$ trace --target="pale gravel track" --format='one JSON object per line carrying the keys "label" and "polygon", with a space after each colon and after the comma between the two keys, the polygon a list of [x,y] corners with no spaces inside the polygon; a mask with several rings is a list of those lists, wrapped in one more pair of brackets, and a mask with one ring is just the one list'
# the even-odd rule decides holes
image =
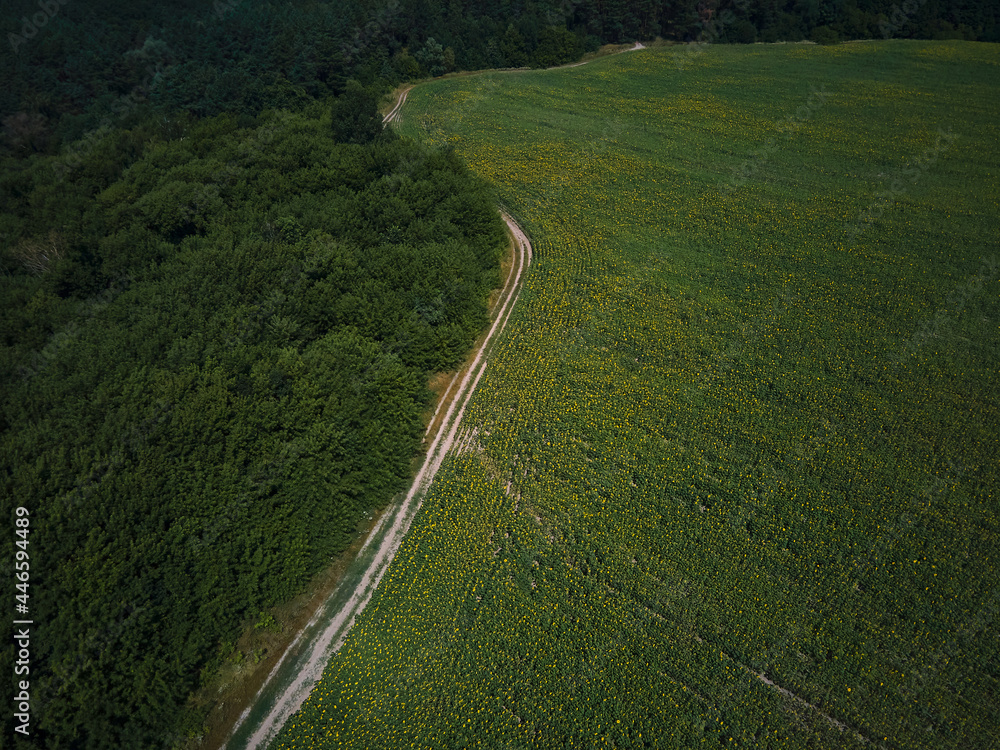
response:
{"label": "pale gravel track", "polygon": [[[613,53],[614,54],[620,54],[626,52],[636,51],[647,48],[644,45],[637,41],[636,40],[633,47]],[[592,60],[594,59],[565,65],[551,69],[580,67],[594,61]],[[593,58],[597,60],[601,58]]]}
{"label": "pale gravel track", "polygon": [[[523,231],[507,213],[501,213],[511,233],[514,246],[514,259],[490,329],[479,347],[471,364],[454,378],[439,402],[438,410],[447,401],[449,406],[429,446],[422,465],[402,503],[383,515],[358,554],[359,560],[391,516],[391,526],[382,538],[378,549],[346,604],[323,627],[319,620],[328,613],[321,607],[279,661],[258,693],[258,699],[263,695],[285,662],[287,656],[295,651],[306,632],[313,641],[304,663],[294,665],[296,675],[280,692],[271,709],[245,742],[230,749],[266,747],[286,722],[301,706],[319,680],[326,665],[342,644],[355,620],[364,609],[396,554],[433,479],[454,444],[464,412],[486,368],[486,354],[508,321],[521,288],[525,272],[532,259],[531,245]],[[257,701],[242,714],[225,746],[232,742]],[[448,396],[457,381],[457,395],[449,400]],[[397,112],[405,98],[405,90],[393,112]],[[329,598],[334,599],[340,592],[339,587]],[[316,635],[311,635],[319,626],[323,630]],[[436,424],[433,418],[427,432]]]}
{"label": "pale gravel track", "polygon": [[399,121],[400,113],[401,109],[405,102],[409,93],[413,87],[412,85],[402,90],[401,90],[398,96],[397,101],[392,110],[383,117],[383,125],[387,125]]}
{"label": "pale gravel track", "polygon": [[[383,124],[386,125],[399,122],[401,110],[410,92],[416,84],[411,84],[399,91],[396,102],[393,107],[383,118]],[[583,66],[601,57],[590,60],[549,68],[546,70],[555,70]],[[631,47],[611,54],[618,54],[646,49],[645,45],[637,41]],[[531,72],[531,68],[523,68],[506,71],[508,72]]]}
{"label": "pale gravel track", "polygon": [[[465,410],[486,368],[485,355],[506,325],[519,294],[525,272],[533,257],[530,240],[507,212],[500,212],[511,234],[514,247],[514,256],[491,327],[477,350],[472,363],[453,377],[440,399],[425,433],[425,441],[433,435],[422,465],[402,503],[383,514],[356,557],[360,560],[389,520],[391,526],[382,538],[377,551],[345,605],[323,626],[319,620],[330,615],[322,605],[287,649],[269,675],[253,704],[245,710],[231,732],[223,750],[253,749],[266,747],[292,715],[299,709],[318,682],[326,665],[345,640],[358,615],[363,611],[395,556],[423,499],[444,459],[453,448]],[[281,670],[290,654],[301,663],[303,656],[295,652],[308,633],[308,656],[301,665],[294,665],[295,675],[283,689],[267,715],[253,730],[246,742],[237,739],[245,721]],[[400,90],[393,108],[382,118],[384,126],[399,121],[401,110],[413,86]],[[437,417],[446,403],[448,408],[436,431]],[[339,587],[330,595],[328,602],[342,593]]]}

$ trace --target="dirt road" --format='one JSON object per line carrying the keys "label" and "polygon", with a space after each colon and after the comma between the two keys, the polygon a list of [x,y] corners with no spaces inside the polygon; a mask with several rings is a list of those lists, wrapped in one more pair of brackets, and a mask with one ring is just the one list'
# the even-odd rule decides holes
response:
{"label": "dirt road", "polygon": [[[409,84],[398,91],[393,107],[383,118],[383,124],[387,125],[399,122],[401,109],[409,94],[416,84]],[[552,70],[582,66],[601,58],[595,57],[590,60],[548,68],[545,70]],[[645,45],[636,41],[632,47],[620,50],[610,54],[618,54],[646,49]],[[518,73],[531,72],[531,68],[519,68],[505,71]],[[477,71],[461,75],[476,75],[480,73],[496,72],[488,69],[483,71]]]}
{"label": "dirt road", "polygon": [[399,120],[400,111],[405,102],[409,92],[413,89],[413,84],[400,90],[397,96],[397,100],[392,110],[383,117],[383,125],[388,125]]}
{"label": "dirt road", "polygon": [[[240,718],[225,746],[229,750],[265,748],[285,723],[300,707],[319,680],[326,665],[342,644],[356,618],[364,609],[394,557],[433,479],[453,445],[465,410],[486,368],[487,354],[509,319],[532,258],[531,246],[525,234],[512,218],[504,212],[503,217],[511,233],[514,256],[502,293],[494,308],[493,322],[472,355],[471,362],[456,374],[440,400],[425,436],[425,444],[430,441],[423,463],[406,496],[384,514],[339,587],[316,613],[273,670],[251,706]],[[405,98],[405,90],[393,111],[397,112]]]}
{"label": "dirt road", "polygon": [[[319,609],[274,668],[251,706],[242,714],[224,748],[228,750],[265,748],[292,714],[297,711],[319,680],[326,665],[342,644],[357,617],[364,609],[396,554],[428,489],[448,453],[452,450],[464,412],[485,370],[487,354],[509,319],[532,257],[532,250],[527,237],[511,216],[501,213],[511,233],[514,257],[504,288],[496,305],[492,325],[474,351],[470,363],[455,375],[440,400],[425,434],[426,453],[421,467],[405,497],[384,513],[337,589]],[[383,118],[384,125],[399,121],[401,110],[413,85],[400,89],[393,107]],[[639,42],[622,52],[644,49]]]}

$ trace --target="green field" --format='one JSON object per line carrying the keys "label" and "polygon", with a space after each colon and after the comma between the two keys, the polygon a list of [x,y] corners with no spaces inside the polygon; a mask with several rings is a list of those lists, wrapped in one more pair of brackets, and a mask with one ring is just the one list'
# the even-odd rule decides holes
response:
{"label": "green field", "polygon": [[788,747],[981,748],[994,746],[1000,707],[998,520],[1000,319],[1000,47],[970,42],[900,42],[714,47],[693,55],[652,48],[555,71],[487,74],[420,84],[409,96],[399,131],[424,141],[450,144],[486,179],[532,237],[537,255],[518,305],[466,415],[467,447],[448,460],[381,586],[309,700],[273,745],[281,748]]}

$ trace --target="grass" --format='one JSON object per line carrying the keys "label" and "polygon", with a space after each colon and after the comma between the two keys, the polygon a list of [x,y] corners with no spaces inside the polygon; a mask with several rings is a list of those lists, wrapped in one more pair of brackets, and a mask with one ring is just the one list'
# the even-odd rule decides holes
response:
{"label": "grass", "polygon": [[956,42],[878,42],[870,44],[713,46],[698,54],[661,48],[602,58],[582,67],[440,80],[414,88],[403,111],[402,133],[457,148],[532,235],[537,257],[518,304],[465,419],[479,429],[470,449],[449,458],[377,593],[303,709],[284,730],[275,747],[783,747],[988,748],[999,713],[997,453],[1000,283],[997,46]]}

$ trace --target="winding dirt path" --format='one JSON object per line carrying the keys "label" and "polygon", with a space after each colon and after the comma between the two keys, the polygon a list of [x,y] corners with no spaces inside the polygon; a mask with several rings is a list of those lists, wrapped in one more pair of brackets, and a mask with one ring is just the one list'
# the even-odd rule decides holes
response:
{"label": "winding dirt path", "polygon": [[[598,56],[590,60],[559,66],[549,69],[568,68],[578,67],[584,65],[585,65],[597,59],[601,59]],[[645,45],[641,44],[640,42],[636,41],[632,47],[618,51],[611,54],[618,54],[645,49]]]}
{"label": "winding dirt path", "polygon": [[388,125],[394,122],[398,122],[400,115],[400,111],[407,98],[408,94],[414,86],[412,84],[400,90],[397,96],[397,100],[393,108],[383,118],[383,125]]}
{"label": "winding dirt path", "polygon": [[[345,640],[358,615],[363,611],[395,556],[440,466],[454,446],[465,410],[486,368],[486,356],[509,319],[520,291],[526,271],[532,260],[532,248],[526,235],[509,214],[500,212],[511,234],[514,256],[503,290],[496,304],[492,325],[475,349],[471,361],[454,376],[440,399],[425,433],[424,442],[427,448],[422,465],[404,499],[387,510],[372,530],[349,572],[287,649],[273,669],[251,705],[243,712],[223,746],[223,750],[255,750],[266,746],[304,702],[321,677],[326,665]],[[399,89],[393,108],[382,117],[385,126],[399,122],[402,108],[414,84]],[[634,46],[617,53],[644,49],[637,41]],[[592,61],[585,61],[562,67],[575,67]]]}
{"label": "winding dirt path", "polygon": [[[401,110],[410,92],[417,84],[408,84],[398,91],[396,95],[396,101],[390,111],[383,116],[383,125],[388,125],[399,122]],[[588,64],[609,55],[602,55],[591,59],[574,63],[547,68],[543,70],[554,70],[577,67]],[[645,45],[636,41],[632,47],[616,51],[609,54],[619,54],[646,49]],[[497,72],[494,68],[480,71],[461,72],[461,76],[477,75],[483,73]],[[518,68],[516,69],[503,69],[502,72],[510,72],[515,73],[532,72],[533,68]]]}
{"label": "winding dirt path", "polygon": [[[266,747],[285,723],[301,706],[319,680],[326,665],[342,644],[357,617],[364,609],[396,554],[438,470],[454,444],[464,412],[486,368],[486,356],[510,317],[532,258],[532,249],[527,237],[511,216],[502,212],[502,217],[510,230],[514,257],[502,292],[495,306],[492,324],[474,351],[471,361],[455,375],[440,400],[425,434],[425,442],[430,441],[421,467],[404,499],[384,513],[357,556],[354,574],[345,576],[338,588],[317,612],[274,667],[251,706],[241,716],[224,747],[233,750]],[[405,90],[390,115],[397,113],[405,98]]]}

